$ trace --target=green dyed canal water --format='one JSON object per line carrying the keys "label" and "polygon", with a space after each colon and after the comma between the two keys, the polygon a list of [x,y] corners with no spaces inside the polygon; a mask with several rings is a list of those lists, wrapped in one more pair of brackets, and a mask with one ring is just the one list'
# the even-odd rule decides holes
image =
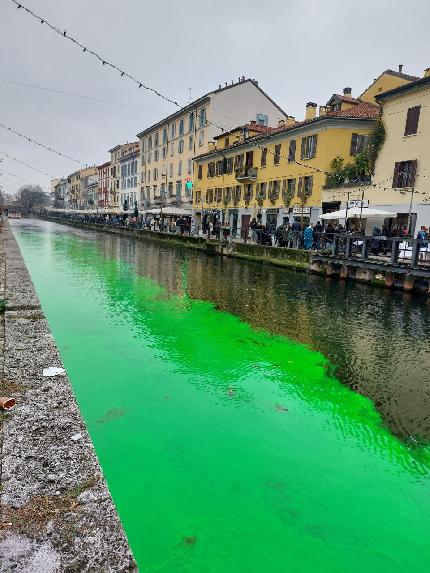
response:
{"label": "green dyed canal water", "polygon": [[428,428],[428,309],[412,300],[354,287],[348,288],[280,270],[220,259],[114,236],[85,232],[48,222],[14,221],[13,228],[61,353],[111,491],[141,571],[162,573],[361,572],[427,572],[430,567],[430,450],[426,443]]}

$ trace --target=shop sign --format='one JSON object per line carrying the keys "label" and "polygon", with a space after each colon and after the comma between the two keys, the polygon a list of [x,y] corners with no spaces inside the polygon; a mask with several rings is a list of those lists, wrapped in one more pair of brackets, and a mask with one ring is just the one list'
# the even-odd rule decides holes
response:
{"label": "shop sign", "polygon": [[357,208],[365,208],[369,206],[369,200],[351,200],[349,201],[348,202],[348,209]]}
{"label": "shop sign", "polygon": [[279,211],[279,210],[275,208],[270,208],[266,209],[266,214],[275,214],[277,215]]}
{"label": "shop sign", "polygon": [[310,207],[293,207],[293,215],[309,215],[310,213]]}

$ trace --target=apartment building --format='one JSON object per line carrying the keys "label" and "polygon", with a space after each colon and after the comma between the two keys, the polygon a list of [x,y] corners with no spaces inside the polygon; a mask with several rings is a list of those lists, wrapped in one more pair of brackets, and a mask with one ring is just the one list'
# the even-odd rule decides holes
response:
{"label": "apartment building", "polygon": [[233,230],[248,228],[252,218],[260,218],[263,224],[274,226],[296,219],[302,222],[316,221],[321,213],[322,190],[325,185],[332,161],[338,157],[350,161],[361,152],[379,115],[379,106],[352,97],[350,89],[346,88],[343,95],[333,95],[325,106],[320,106],[318,115],[316,103],[310,102],[306,105],[305,120],[299,123],[292,117],[280,121],[277,128],[264,127],[252,122],[215,137],[211,150],[194,158],[196,174],[193,206],[196,224],[204,226],[207,219],[217,219],[229,224]]}
{"label": "apartment building", "polygon": [[276,125],[280,119],[285,119],[287,115],[259,86],[257,80],[241,78],[238,82],[222,86],[189,104],[156,124],[149,127],[138,134],[140,142],[140,176],[139,180],[140,194],[140,207],[146,208],[164,205],[175,205],[192,211],[192,185],[194,181],[193,164],[193,157],[207,151],[209,142],[220,133],[229,131],[240,123],[245,123],[251,119],[260,125]]}
{"label": "apartment building", "polygon": [[[132,142],[118,145],[109,150],[111,157],[110,163],[111,165],[110,171],[109,196],[109,207],[114,209],[123,208],[124,189],[121,190],[121,166],[123,157],[128,154],[129,150],[139,146],[139,142]],[[132,192],[137,191],[137,186]]]}
{"label": "apartment building", "polygon": [[110,178],[111,162],[109,161],[99,166],[98,167],[98,206],[101,208],[109,208],[110,188]]}
{"label": "apartment building", "polygon": [[140,151],[140,147],[139,143],[135,143],[120,150],[119,166],[120,170],[120,204],[125,211],[138,207],[138,166]]}
{"label": "apartment building", "polygon": [[414,236],[421,226],[430,226],[430,109],[430,68],[426,68],[423,78],[405,83],[393,89],[376,95],[376,100],[381,106],[382,128],[385,140],[376,160],[372,179],[369,185],[353,185],[325,191],[325,200],[337,201],[337,206],[341,208],[346,207],[347,200],[362,201],[366,205],[396,214],[385,221],[388,227],[405,228]]}

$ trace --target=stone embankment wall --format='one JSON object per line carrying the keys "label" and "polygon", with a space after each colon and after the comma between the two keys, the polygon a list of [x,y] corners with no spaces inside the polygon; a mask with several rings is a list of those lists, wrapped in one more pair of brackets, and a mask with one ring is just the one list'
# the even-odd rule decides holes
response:
{"label": "stone embankment wall", "polygon": [[43,368],[50,366],[62,367],[62,362],[28,272],[7,221],[0,229],[0,396],[12,396],[18,401],[15,409],[9,413],[0,412],[0,573],[7,573],[108,572],[117,573],[137,571],[136,565],[97,459],[92,443],[80,414],[68,376],[42,377]]}
{"label": "stone embankment wall", "polygon": [[296,249],[281,249],[276,247],[256,245],[256,244],[210,240],[203,237],[199,237],[176,235],[148,230],[136,230],[113,226],[64,220],[60,218],[49,216],[42,216],[43,219],[80,228],[107,232],[118,235],[131,237],[141,240],[151,240],[188,248],[205,252],[209,254],[220,255],[249,260],[289,268],[300,271],[307,271],[310,267],[310,252]]}

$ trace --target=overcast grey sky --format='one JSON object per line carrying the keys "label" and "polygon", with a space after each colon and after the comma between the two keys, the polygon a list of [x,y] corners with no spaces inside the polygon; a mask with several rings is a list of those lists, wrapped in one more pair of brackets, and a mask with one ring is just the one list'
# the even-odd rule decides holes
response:
{"label": "overcast grey sky", "polygon": [[[257,79],[264,90],[288,113],[302,120],[306,101],[324,104],[332,93],[339,93],[345,85],[352,87],[353,95],[358,95],[385,69],[404,64],[404,73],[422,76],[424,68],[430,66],[429,34],[430,4],[429,0],[410,0],[405,4],[391,0],[363,0],[353,3],[338,0],[295,2],[288,0],[184,0],[178,1],[110,0],[24,0],[24,4],[114,63],[180,103],[188,103],[190,87],[193,99],[243,75]],[[20,10],[9,0],[0,0],[0,78],[123,103],[124,107],[65,96],[0,81],[0,122],[88,164],[99,164],[109,159],[108,150],[116,144],[134,140],[136,133],[177,109],[112,71]],[[77,165],[0,129],[0,152],[5,152],[56,176],[64,176],[77,169]],[[0,171],[14,173],[49,188],[49,179],[1,155]],[[23,182],[6,173],[0,180],[6,192],[16,188]]]}

